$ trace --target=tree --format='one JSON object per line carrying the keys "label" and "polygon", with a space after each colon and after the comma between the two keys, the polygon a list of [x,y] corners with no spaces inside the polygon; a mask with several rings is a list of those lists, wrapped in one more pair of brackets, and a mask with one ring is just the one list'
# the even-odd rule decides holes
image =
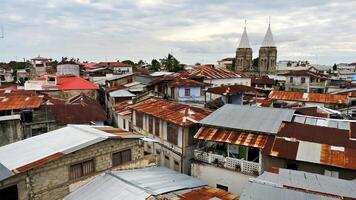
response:
{"label": "tree", "polygon": [[[135,64],[133,61],[129,60],[125,60],[121,62],[132,66]],[[118,60],[118,62],[119,62],[119,61]]]}
{"label": "tree", "polygon": [[336,71],[337,69],[337,67],[336,62],[333,66],[333,71]]}
{"label": "tree", "polygon": [[162,65],[163,67],[164,65],[165,70],[168,71],[173,72],[177,72],[185,68],[180,64],[180,63],[172,54],[168,54],[168,56],[162,59],[160,59],[160,61]]}
{"label": "tree", "polygon": [[195,66],[201,66],[201,63],[197,62],[196,64],[195,62]]}
{"label": "tree", "polygon": [[155,59],[154,58],[151,62],[151,65],[150,70],[153,71],[159,71],[161,65],[159,61]]}

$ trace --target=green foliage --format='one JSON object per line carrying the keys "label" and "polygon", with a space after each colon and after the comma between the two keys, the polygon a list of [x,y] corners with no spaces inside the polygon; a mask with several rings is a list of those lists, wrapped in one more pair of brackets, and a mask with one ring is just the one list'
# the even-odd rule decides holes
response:
{"label": "green foliage", "polygon": [[195,66],[201,66],[201,63],[197,62],[196,64],[195,62]]}
{"label": "green foliage", "polygon": [[232,64],[226,64],[225,67],[226,65],[226,69],[233,71],[235,70],[235,67],[234,66],[236,65]]}
{"label": "green foliage", "polygon": [[259,57],[258,57],[254,59],[253,60],[253,66],[258,67]]}
{"label": "green foliage", "polygon": [[333,66],[333,71],[336,71],[337,69],[337,65],[335,63]]}
{"label": "green foliage", "polygon": [[177,72],[183,70],[184,68],[180,63],[172,54],[168,54],[168,56],[162,59],[160,59],[161,64],[165,69],[167,71],[173,72]]}
{"label": "green foliage", "polygon": [[129,60],[125,60],[121,62],[132,66],[135,64],[133,61]]}
{"label": "green foliage", "polygon": [[149,70],[154,71],[159,71],[161,64],[158,60],[154,59],[151,61],[151,65],[149,69]]}

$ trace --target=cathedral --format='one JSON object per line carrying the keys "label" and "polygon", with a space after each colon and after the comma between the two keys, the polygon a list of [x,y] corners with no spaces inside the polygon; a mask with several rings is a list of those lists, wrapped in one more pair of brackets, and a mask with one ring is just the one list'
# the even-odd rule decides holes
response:
{"label": "cathedral", "polygon": [[[259,50],[259,56],[257,69],[260,74],[274,74],[276,70],[277,54],[277,47],[275,46],[271,29],[270,23],[261,46]],[[240,72],[247,71],[251,71],[253,63],[252,52],[252,48],[251,48],[246,29],[246,25],[245,27],[238,46],[236,50],[235,65],[235,71]]]}

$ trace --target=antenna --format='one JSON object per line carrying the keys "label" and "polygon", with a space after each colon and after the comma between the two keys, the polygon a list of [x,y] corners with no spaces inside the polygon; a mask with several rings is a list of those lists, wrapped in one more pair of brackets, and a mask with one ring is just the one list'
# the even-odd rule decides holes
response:
{"label": "antenna", "polygon": [[246,28],[247,21],[245,18],[245,26]]}
{"label": "antenna", "polygon": [[269,16],[269,27],[271,23],[271,16]]}

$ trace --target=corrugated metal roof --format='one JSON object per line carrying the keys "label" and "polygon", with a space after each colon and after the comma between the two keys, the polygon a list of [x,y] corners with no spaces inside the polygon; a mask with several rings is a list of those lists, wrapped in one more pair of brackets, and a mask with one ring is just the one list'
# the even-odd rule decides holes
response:
{"label": "corrugated metal roof", "polygon": [[269,99],[280,100],[294,101],[307,102],[328,103],[335,104],[346,104],[348,103],[348,99],[347,95],[336,95],[330,94],[310,93],[295,92],[279,91],[272,91],[269,95]]}
{"label": "corrugated metal roof", "polygon": [[184,104],[180,104],[171,102],[163,99],[153,98],[148,99],[133,105],[129,107],[136,111],[142,112],[149,115],[162,119],[180,126],[189,126],[196,123],[204,118],[212,112],[207,109],[200,108],[191,106]]}
{"label": "corrugated metal roof", "polygon": [[243,192],[240,198],[241,200],[260,199],[272,199],[276,200],[283,199],[334,199],[356,199],[356,182],[347,180],[340,179],[322,175],[299,171],[277,168],[277,170],[273,170],[273,172],[265,172],[255,179],[251,179],[244,187]]}
{"label": "corrugated metal roof", "polygon": [[[24,172],[61,157],[66,154],[68,154],[83,148],[110,138],[117,138],[118,134],[107,133],[104,129],[103,131],[96,129],[98,126],[80,125],[69,125],[66,127],[43,134],[23,140],[7,145],[0,147],[0,164],[14,173]],[[4,170],[0,170],[0,177],[4,178],[0,180],[0,181],[9,177]],[[141,138],[141,135],[137,135],[137,138]]]}
{"label": "corrugated metal roof", "polygon": [[247,92],[255,92],[257,91],[255,88],[243,85],[224,85],[226,86],[212,87],[207,89],[207,92],[210,93],[222,95],[233,94],[235,94]]}
{"label": "corrugated metal roof", "polygon": [[268,141],[263,152],[271,156],[313,163],[321,164],[343,168],[356,170],[356,140],[351,139],[350,131],[341,129],[309,125],[294,122],[292,123],[288,123],[282,124],[281,128],[273,142]]}
{"label": "corrugated metal roof", "polygon": [[270,134],[275,134],[277,133],[282,122],[284,121],[291,122],[292,118],[295,111],[288,109],[270,108],[249,106],[245,106],[229,104],[227,104],[217,110],[204,119],[199,122],[204,125],[213,126],[231,129],[248,131],[251,132],[260,132]]}
{"label": "corrugated metal roof", "polygon": [[116,171],[106,173],[96,178],[67,196],[63,200],[107,200],[136,199],[145,199],[150,196],[155,196],[169,192],[205,186],[206,184],[200,180],[187,175],[179,173],[164,167],[151,167],[153,168],[148,168],[132,170]]}
{"label": "corrugated metal roof", "polygon": [[350,123],[353,122],[355,123],[356,121],[352,120],[345,120],[328,118],[316,117],[312,116],[298,115],[296,114],[293,120],[293,122],[295,122],[303,124],[313,125],[325,127],[341,129],[342,130],[350,130]]}
{"label": "corrugated metal roof", "polygon": [[134,97],[137,95],[130,93],[132,92],[130,92],[126,90],[116,90],[118,91],[114,91],[109,93],[110,97]]}
{"label": "corrugated metal roof", "polygon": [[194,137],[197,139],[211,141],[220,142],[224,142],[226,143],[242,145],[251,147],[260,148],[264,148],[265,145],[270,136],[266,135],[249,133],[236,131],[223,130],[214,128],[205,127],[201,127]]}
{"label": "corrugated metal roof", "polygon": [[194,77],[202,77],[208,79],[222,79],[237,78],[242,77],[241,75],[235,72],[231,71],[227,69],[221,68],[213,68],[210,67],[206,68],[195,68],[189,75],[189,76]]}
{"label": "corrugated metal roof", "polygon": [[40,107],[42,102],[43,96],[38,96],[20,95],[11,95],[13,96],[0,97],[0,110],[8,110],[27,109],[31,109],[38,108]]}
{"label": "corrugated metal roof", "polygon": [[198,200],[196,199],[203,200],[238,200],[239,198],[238,196],[221,189],[206,186],[200,188],[178,191],[166,194],[161,197],[157,199],[164,200],[170,199],[173,200]]}

